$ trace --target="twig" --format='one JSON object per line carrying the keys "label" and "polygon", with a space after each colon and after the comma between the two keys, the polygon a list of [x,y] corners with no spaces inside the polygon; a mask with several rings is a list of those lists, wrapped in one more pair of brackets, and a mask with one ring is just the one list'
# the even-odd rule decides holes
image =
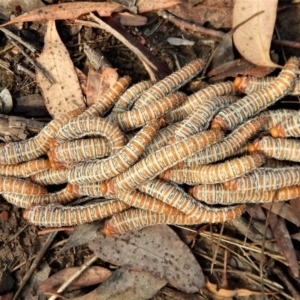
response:
{"label": "twig", "polygon": [[30,268],[26,274],[25,275],[22,282],[15,295],[14,296],[13,300],[17,300],[23,288],[33,273],[36,269],[40,261],[56,236],[57,234],[57,232],[56,232],[49,234],[48,238],[43,246],[43,247],[40,252],[36,257],[33,262]]}
{"label": "twig", "polygon": [[[61,293],[62,292],[75,280],[93,263],[99,258],[95,255],[88,260],[88,261],[84,263],[76,273],[68,279],[58,288],[57,293]],[[53,300],[57,299],[57,296],[59,295],[52,295],[49,299],[49,300]]]}

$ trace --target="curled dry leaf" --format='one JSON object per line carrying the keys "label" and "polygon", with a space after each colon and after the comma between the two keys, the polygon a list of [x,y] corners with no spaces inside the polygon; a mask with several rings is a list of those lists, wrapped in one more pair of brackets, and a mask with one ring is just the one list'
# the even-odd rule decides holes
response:
{"label": "curled dry leaf", "polygon": [[188,293],[194,293],[204,286],[204,277],[201,268],[190,250],[178,237],[172,229],[166,225],[156,225],[136,231],[132,231],[122,235],[116,235],[109,237],[100,236],[89,243],[89,247],[94,251],[94,254],[105,261],[134,270],[148,272],[157,277],[166,279],[170,284],[178,289]]}
{"label": "curled dry leaf", "polygon": [[234,44],[242,56],[249,61],[254,64],[261,66],[274,67],[278,67],[278,65],[272,62],[269,55],[271,42],[275,24],[278,0],[271,0],[267,1],[255,0],[250,1],[246,0],[236,0],[234,5],[233,14],[233,27],[235,27],[254,15],[259,12],[263,12],[248,21],[244,24],[237,28],[233,35]]}
{"label": "curled dry leaf", "polygon": [[38,61],[43,67],[53,80],[55,84],[51,84],[47,78],[38,69],[36,79],[45,100],[45,104],[51,116],[57,117],[63,113],[81,107],[85,106],[79,83],[72,60],[71,60],[68,52],[61,40],[56,30],[55,21],[48,21],[47,30],[45,37],[45,45],[41,55],[38,59]]}
{"label": "curled dry leaf", "polygon": [[[73,282],[71,284],[67,289],[67,291],[71,291],[85,287],[101,283],[105,281],[111,275],[111,271],[105,268],[98,266],[92,266],[84,272]],[[70,267],[62,270],[56,273],[40,283],[37,294],[42,294],[48,292],[52,292],[54,291],[65,282],[66,279],[70,277],[80,269],[80,267]]]}

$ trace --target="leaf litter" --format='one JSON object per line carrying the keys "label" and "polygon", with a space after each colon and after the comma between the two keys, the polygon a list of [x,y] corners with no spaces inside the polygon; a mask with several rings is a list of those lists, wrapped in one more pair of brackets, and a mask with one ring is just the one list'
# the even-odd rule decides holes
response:
{"label": "leaf litter", "polygon": [[[105,284],[100,285],[94,292],[93,296],[89,296],[92,298],[86,298],[87,294],[81,299],[94,299],[101,293],[107,297],[106,299],[110,297],[114,299],[122,298],[127,293],[131,293],[129,297],[130,299],[134,299],[134,289],[141,291],[140,297],[147,297],[149,298],[153,296],[167,283],[167,279],[161,279],[153,277],[151,273],[155,271],[147,266],[146,271],[150,273],[148,274],[144,272],[143,266],[136,266],[135,261],[136,257],[131,257],[127,260],[125,259],[120,262],[122,263],[117,262],[117,257],[115,249],[111,246],[110,246],[113,251],[111,260],[105,258],[104,260],[112,263],[115,265],[123,265],[123,263],[134,270],[129,270],[122,267],[113,272],[113,276],[108,279]],[[109,239],[102,236],[96,236],[96,232],[99,228],[99,224],[92,227],[86,227],[85,231],[80,231],[81,226],[78,226],[75,230],[70,239],[74,236],[76,238],[68,246],[74,247],[84,243],[90,242],[95,253],[99,251],[99,247],[107,247],[105,254],[106,256],[110,255],[108,247],[105,242],[109,242]],[[130,251],[136,251],[141,255],[146,251],[146,260],[152,258],[155,253],[149,252],[148,246],[147,248],[145,240],[139,241],[140,235],[140,231],[139,231],[128,238],[130,250],[124,251],[123,250],[124,256],[132,253]],[[281,263],[291,265],[293,261],[293,265],[298,265],[297,261],[287,258],[293,256],[293,251],[295,250],[290,243],[288,248],[287,246],[285,255],[286,259],[282,257],[276,248],[273,248],[274,254],[265,252],[265,257],[270,256],[272,259],[277,260]],[[249,251],[260,254],[261,250],[259,246],[261,240],[266,237],[262,232],[260,235],[256,234],[253,239],[253,244],[247,242],[243,244],[241,241],[235,241],[235,247],[242,249],[246,245]],[[298,217],[297,215],[295,219],[290,218],[292,212],[288,204],[286,203],[276,209],[276,205],[271,209],[282,216],[287,220],[289,217],[292,223],[299,224]],[[228,289],[231,294],[223,294],[231,297],[240,295],[244,293],[248,294],[252,291],[245,289],[232,289],[229,287],[220,291],[225,293]],[[281,227],[279,237],[276,244],[284,242],[282,236],[284,237],[289,236],[288,228],[281,223]],[[224,245],[228,245],[230,238],[224,235],[215,239],[215,235],[211,234],[210,238],[214,240],[214,243],[220,243],[223,247],[223,240],[226,241]],[[170,270],[170,275],[166,270],[166,266],[163,265],[162,275],[163,271],[167,273],[166,278],[175,286],[179,288],[181,283],[176,282],[172,276],[174,276]],[[244,235],[250,239],[251,234],[255,232],[255,228],[249,227],[248,228]],[[118,241],[125,248],[126,241],[123,241],[124,236],[121,236]],[[213,285],[212,291],[217,297],[218,293],[216,286],[217,285]],[[237,257],[237,259],[241,259],[236,256],[238,251],[234,250],[231,254],[233,257]],[[177,248],[168,243],[167,244],[169,248],[177,251]],[[201,232],[199,238],[200,241],[207,232]],[[190,287],[196,289],[198,286],[194,281]],[[194,262],[199,269],[200,267],[198,263],[192,255],[194,260],[190,261]],[[132,279],[130,287],[129,287],[124,284]],[[149,287],[148,291],[142,289],[149,282],[148,288]],[[160,261],[164,258],[161,253],[158,253]],[[190,259],[184,250],[182,254],[190,260]],[[298,268],[293,270],[293,274],[296,275],[298,271]],[[154,233],[150,236],[156,236],[157,232],[153,229]],[[232,262],[230,260],[225,262],[230,266]],[[150,285],[151,280],[155,280],[155,284]],[[187,279],[187,283],[190,276],[184,274]],[[119,288],[116,288],[116,282],[119,284]],[[102,253],[100,253],[98,257],[102,257]],[[139,270],[141,269],[142,271],[136,271],[136,267]],[[174,274],[179,271],[185,273],[179,269]],[[139,285],[137,282],[143,282]],[[190,251],[187,247],[186,251]],[[178,265],[182,267],[182,263]],[[230,273],[230,269],[226,271]],[[265,295],[269,295],[267,291]],[[78,228],[78,231],[75,235],[75,233]],[[144,279],[139,281],[142,277]],[[196,253],[197,249],[193,252]],[[170,261],[174,264],[173,260]],[[144,278],[145,275],[149,276]],[[170,276],[171,280],[167,277]],[[270,208],[267,205],[266,208]],[[267,240],[266,243],[270,243]],[[271,217],[275,218],[274,215]]]}

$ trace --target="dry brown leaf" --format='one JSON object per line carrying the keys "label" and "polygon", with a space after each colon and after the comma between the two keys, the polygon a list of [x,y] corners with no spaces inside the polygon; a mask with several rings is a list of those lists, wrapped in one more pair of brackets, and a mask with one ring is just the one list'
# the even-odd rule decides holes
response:
{"label": "dry brown leaf", "polygon": [[105,2],[101,3],[87,2],[71,2],[69,3],[63,3],[55,5],[51,5],[41,8],[35,9],[28,13],[21,15],[10,21],[4,24],[0,25],[0,27],[19,22],[25,22],[36,21],[51,20],[74,19],[84,14],[86,14],[92,11],[97,11],[100,16],[110,16],[114,12],[119,12],[125,10],[122,6],[116,3]]}
{"label": "dry brown leaf", "polygon": [[130,270],[124,268],[120,268],[114,272],[107,280],[92,292],[81,297],[73,298],[73,300],[106,300],[110,299],[117,300],[122,300],[126,299],[135,300],[149,299],[156,295],[157,293],[167,282],[166,280],[161,278],[157,278],[147,273],[143,272],[138,272]]}
{"label": "dry brown leaf", "polygon": [[116,70],[116,69],[105,67],[103,70],[97,71],[90,69],[88,74],[87,87],[86,95],[87,97],[87,105],[89,106],[93,104],[98,99],[116,82],[118,78],[118,74]]}
{"label": "dry brown leaf", "polygon": [[233,35],[234,43],[240,54],[246,59],[252,63],[259,66],[278,67],[278,65],[272,62],[270,58],[270,47],[275,24],[278,0],[271,0],[267,1],[255,0],[250,1],[246,0],[236,0],[234,5],[233,14],[233,28],[257,13],[262,11],[264,12],[254,17],[238,28],[236,30]]}
{"label": "dry brown leaf", "polygon": [[[229,297],[244,296],[257,295],[261,295],[261,292],[252,291],[247,289],[236,289],[232,290],[226,289],[220,288],[222,289],[218,289],[217,284],[210,283],[207,279],[206,284],[206,288],[212,293],[216,296],[221,298],[222,299]],[[267,294],[269,293],[264,293]]]}
{"label": "dry brown leaf", "polygon": [[[105,268],[98,266],[92,266],[84,272],[73,282],[70,285],[66,290],[71,291],[85,287],[101,283],[108,279],[112,272]],[[40,283],[37,294],[42,294],[48,292],[53,292],[64,283],[66,279],[70,277],[75,273],[82,267],[70,267],[62,270],[56,273]]]}
{"label": "dry brown leaf", "polygon": [[55,82],[52,85],[49,81],[38,69],[36,79],[39,87],[45,100],[45,104],[51,116],[56,117],[65,112],[81,107],[85,107],[84,101],[77,76],[74,67],[72,60],[71,60],[68,52],[61,40],[56,30],[55,21],[48,21],[47,30],[45,37],[45,44],[42,53],[38,59],[39,64],[43,67]]}
{"label": "dry brown leaf", "polygon": [[294,215],[298,220],[298,224],[300,224],[300,197],[294,199],[292,199],[289,201],[291,206],[294,213]]}
{"label": "dry brown leaf", "polygon": [[116,14],[114,17],[119,23],[125,26],[144,26],[147,22],[147,17],[139,15],[137,15],[127,12],[123,12]]}
{"label": "dry brown leaf", "polygon": [[139,230],[130,232],[122,235],[115,235],[111,237],[100,236],[89,243],[89,247],[93,250],[95,255],[105,261],[131,269],[150,273],[157,277],[166,279],[171,285],[185,292],[194,293],[204,286],[204,277],[201,269],[197,261],[188,247],[182,242],[171,228],[166,225],[156,225]]}
{"label": "dry brown leaf", "polygon": [[284,219],[271,212],[270,211],[269,218],[269,224],[272,230],[275,239],[279,249],[282,254],[285,258],[287,262],[292,274],[295,278],[299,278],[299,267],[297,259],[297,256],[289,233]]}
{"label": "dry brown leaf", "polygon": [[231,0],[226,1],[222,0],[207,0],[201,1],[187,0],[180,5],[168,10],[171,13],[185,20],[190,21],[196,22],[198,24],[202,25],[207,22],[216,28],[231,28],[232,22],[232,15],[233,1]]}
{"label": "dry brown leaf", "polygon": [[179,0],[163,0],[165,1],[157,0],[138,0],[136,4],[138,12],[138,13],[142,13],[159,10],[162,9],[167,9],[177,5],[181,4],[181,1]]}

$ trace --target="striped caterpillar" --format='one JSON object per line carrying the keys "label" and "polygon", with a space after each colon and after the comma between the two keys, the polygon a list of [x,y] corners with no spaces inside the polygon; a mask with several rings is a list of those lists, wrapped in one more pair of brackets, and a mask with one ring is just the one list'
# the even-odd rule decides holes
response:
{"label": "striped caterpillar", "polygon": [[143,129],[139,131],[133,139],[115,155],[111,156],[106,159],[93,161],[89,162],[85,162],[75,166],[68,171],[68,182],[80,184],[85,183],[101,181],[111,178],[123,172],[131,166],[138,160],[142,153],[144,149],[150,142],[153,137],[160,128],[158,122],[155,120],[146,125]]}
{"label": "striped caterpillar", "polygon": [[175,132],[175,135],[172,142],[180,140],[197,133],[205,130],[209,127],[209,123],[215,114],[221,109],[238,100],[240,98],[233,96],[219,96],[221,97],[214,98],[204,102],[197,107],[196,107],[194,111],[181,122]]}
{"label": "striped caterpillar", "polygon": [[108,156],[111,152],[110,144],[108,140],[103,138],[91,138],[85,139],[76,140],[64,143],[58,145],[54,148],[49,150],[47,154],[52,166],[54,169],[69,168],[76,163],[103,157]]}
{"label": "striped caterpillar", "polygon": [[232,212],[231,208],[226,207],[220,208],[215,208],[205,205],[200,202],[196,200],[188,194],[184,192],[181,188],[174,184],[165,182],[159,179],[154,179],[143,184],[138,187],[143,192],[152,196],[176,208],[180,211],[188,215],[192,218],[196,220],[200,220],[204,222],[208,222],[213,223],[218,222],[222,222],[226,220],[231,216]]}
{"label": "striped caterpillar", "polygon": [[29,208],[36,205],[46,205],[55,203],[58,204],[67,204],[73,201],[76,197],[74,193],[70,193],[66,188],[54,193],[50,193],[42,195],[29,195],[23,194],[5,193],[1,195],[10,203],[13,204],[18,207],[25,208]]}
{"label": "striped caterpillar", "polygon": [[261,168],[257,169],[246,175],[224,183],[224,186],[228,189],[235,191],[240,191],[244,192],[253,191],[264,191],[275,190],[280,188],[287,187],[295,185],[300,185],[300,167],[286,167],[282,168]]}
{"label": "striped caterpillar", "polygon": [[[272,83],[276,80],[276,77],[270,77],[260,78],[248,76],[245,76],[241,77],[237,77],[234,81],[234,83],[237,88],[240,92],[248,94],[251,93],[255,92],[262,89]],[[296,78],[296,80],[288,93],[290,95],[299,95],[300,93],[300,80]]]}
{"label": "striped caterpillar", "polygon": [[294,198],[299,197],[300,193],[300,186],[285,187],[277,190],[264,191],[266,190],[256,191],[247,191],[246,193],[243,191],[233,191],[226,189],[220,184],[216,184],[214,185],[200,185],[194,186],[191,190],[193,196],[197,199],[205,202],[209,204],[215,204],[230,205],[240,203],[265,203],[272,202],[285,201]]}
{"label": "striped caterpillar", "polygon": [[265,155],[258,153],[242,157],[231,160],[226,161],[226,162],[214,165],[201,165],[196,167],[184,168],[175,168],[167,170],[163,173],[159,177],[165,180],[170,180],[179,184],[185,183],[190,185],[203,184],[210,184],[223,182],[240,176],[253,170],[262,165],[265,161]]}
{"label": "striped caterpillar", "polygon": [[161,80],[155,84],[140,96],[140,97],[135,103],[133,109],[139,109],[146,105],[152,104],[158,100],[165,97],[169,94],[173,93],[190,80],[194,77],[202,70],[205,65],[205,63],[202,59],[198,59],[191,62],[184,67]]}
{"label": "striped caterpillar", "polygon": [[14,164],[35,159],[46,153],[50,146],[51,141],[53,136],[61,126],[69,120],[77,116],[86,109],[84,108],[80,108],[66,113],[51,121],[48,125],[44,127],[38,135],[30,139],[18,142],[10,143],[0,148],[0,164]]}
{"label": "striped caterpillar", "polygon": [[165,117],[167,123],[171,123],[182,120],[190,114],[193,113],[196,108],[204,102],[221,96],[227,95],[231,95],[235,94],[236,88],[232,82],[225,82],[223,83],[218,83],[207,87],[189,96],[185,102],[182,105],[168,113]]}
{"label": "striped caterpillar", "polygon": [[210,146],[197,153],[197,154],[187,158],[182,164],[187,167],[192,167],[197,166],[203,164],[209,164],[217,161],[222,160],[230,156],[236,155],[239,150],[246,142],[250,138],[262,127],[265,122],[265,116],[260,116],[249,120],[240,126],[228,135],[221,141]]}
{"label": "striped caterpillar", "polygon": [[30,176],[30,179],[34,182],[42,185],[46,185],[59,184],[64,183],[68,181],[67,176],[67,170],[65,169],[53,170],[55,169],[49,169],[44,171],[43,171]]}
{"label": "striped caterpillar", "polygon": [[[156,224],[168,224],[187,225],[191,225],[203,223],[208,221],[204,219],[194,219],[189,216],[185,214],[179,214],[175,215],[167,214],[163,214],[145,210],[139,209],[130,209],[112,216],[112,218],[105,222],[105,226],[103,230],[104,234],[108,236],[119,233],[122,234],[132,230],[135,230],[139,229]],[[243,205],[230,208],[230,213],[228,212],[226,216],[227,220],[221,215],[216,218],[215,222],[224,222],[235,218],[239,216],[243,213],[245,207]]]}
{"label": "striped caterpillar", "polygon": [[278,139],[270,137],[263,137],[262,139],[254,142],[253,147],[249,146],[249,150],[251,153],[252,149],[254,149],[263,153],[267,156],[275,158],[279,160],[288,160],[298,162],[300,161],[300,153],[299,149],[300,145],[300,141],[295,139]]}
{"label": "striped caterpillar", "polygon": [[49,169],[51,166],[49,161],[44,159],[38,159],[40,160],[35,160],[22,163],[14,165],[0,165],[0,175],[4,176],[23,177],[27,177],[39,172],[42,171]]}
{"label": "striped caterpillar", "polygon": [[108,139],[111,145],[111,151],[113,154],[119,151],[123,147],[125,143],[125,139],[124,135],[118,127],[110,122],[108,119],[104,119],[97,117],[82,117],[80,116],[77,118],[69,121],[56,132],[55,138],[57,143],[61,143],[69,140],[78,139],[88,135],[102,136]]}
{"label": "striped caterpillar", "polygon": [[121,78],[116,82],[116,83],[105,92],[106,93],[92,105],[81,114],[81,116],[103,116],[107,111],[117,100],[120,95],[127,87],[131,82],[131,78],[129,76],[125,76]]}
{"label": "striped caterpillar", "polygon": [[152,85],[152,81],[143,81],[134,85],[130,88],[125,91],[119,98],[115,104],[113,110],[112,108],[112,113],[121,113],[126,111],[129,110],[134,103],[144,91],[149,89]]}
{"label": "striped caterpillar", "polygon": [[104,202],[83,206],[76,206],[70,207],[52,204],[47,206],[35,206],[31,208],[24,211],[23,216],[28,222],[37,226],[54,227],[70,226],[77,225],[94,221],[102,219],[129,208],[127,204],[121,201],[117,200],[111,200]]}
{"label": "striped caterpillar", "polygon": [[223,133],[216,131],[207,131],[193,136],[186,139],[165,147],[153,153],[142,159],[126,171],[114,178],[110,179],[107,183],[103,183],[103,188],[106,189],[106,193],[110,194],[114,194],[117,192],[123,192],[135,188],[140,184],[157,176],[158,174],[182,161],[191,155],[197,152],[201,149],[219,140],[223,137]]}
{"label": "striped caterpillar", "polygon": [[298,111],[298,114],[294,116],[289,117],[288,119],[278,124],[270,130],[271,135],[275,138],[280,137],[280,138],[287,137],[299,137],[300,135],[300,116]]}
{"label": "striped caterpillar", "polygon": [[232,130],[238,125],[242,123],[250,117],[255,115],[284,96],[290,89],[294,82],[296,77],[296,73],[294,72],[298,69],[299,63],[299,59],[294,57],[290,58],[279,75],[274,82],[262,89],[246,96],[240,100],[234,103],[227,108],[223,109],[214,119],[212,123],[211,128],[218,129],[222,128],[224,130]]}
{"label": "striped caterpillar", "polygon": [[0,177],[0,193],[10,193],[19,194],[24,195],[22,194],[29,195],[43,195],[47,193],[47,190],[43,187],[39,185],[32,183],[28,181],[12,177]]}
{"label": "striped caterpillar", "polygon": [[122,113],[111,115],[108,117],[113,123],[117,124],[122,131],[128,131],[140,127],[144,125],[149,121],[156,119],[162,116],[169,111],[182,102],[186,99],[186,95],[180,92],[174,93],[176,94],[171,94],[153,103],[144,106],[138,109],[133,110]]}

